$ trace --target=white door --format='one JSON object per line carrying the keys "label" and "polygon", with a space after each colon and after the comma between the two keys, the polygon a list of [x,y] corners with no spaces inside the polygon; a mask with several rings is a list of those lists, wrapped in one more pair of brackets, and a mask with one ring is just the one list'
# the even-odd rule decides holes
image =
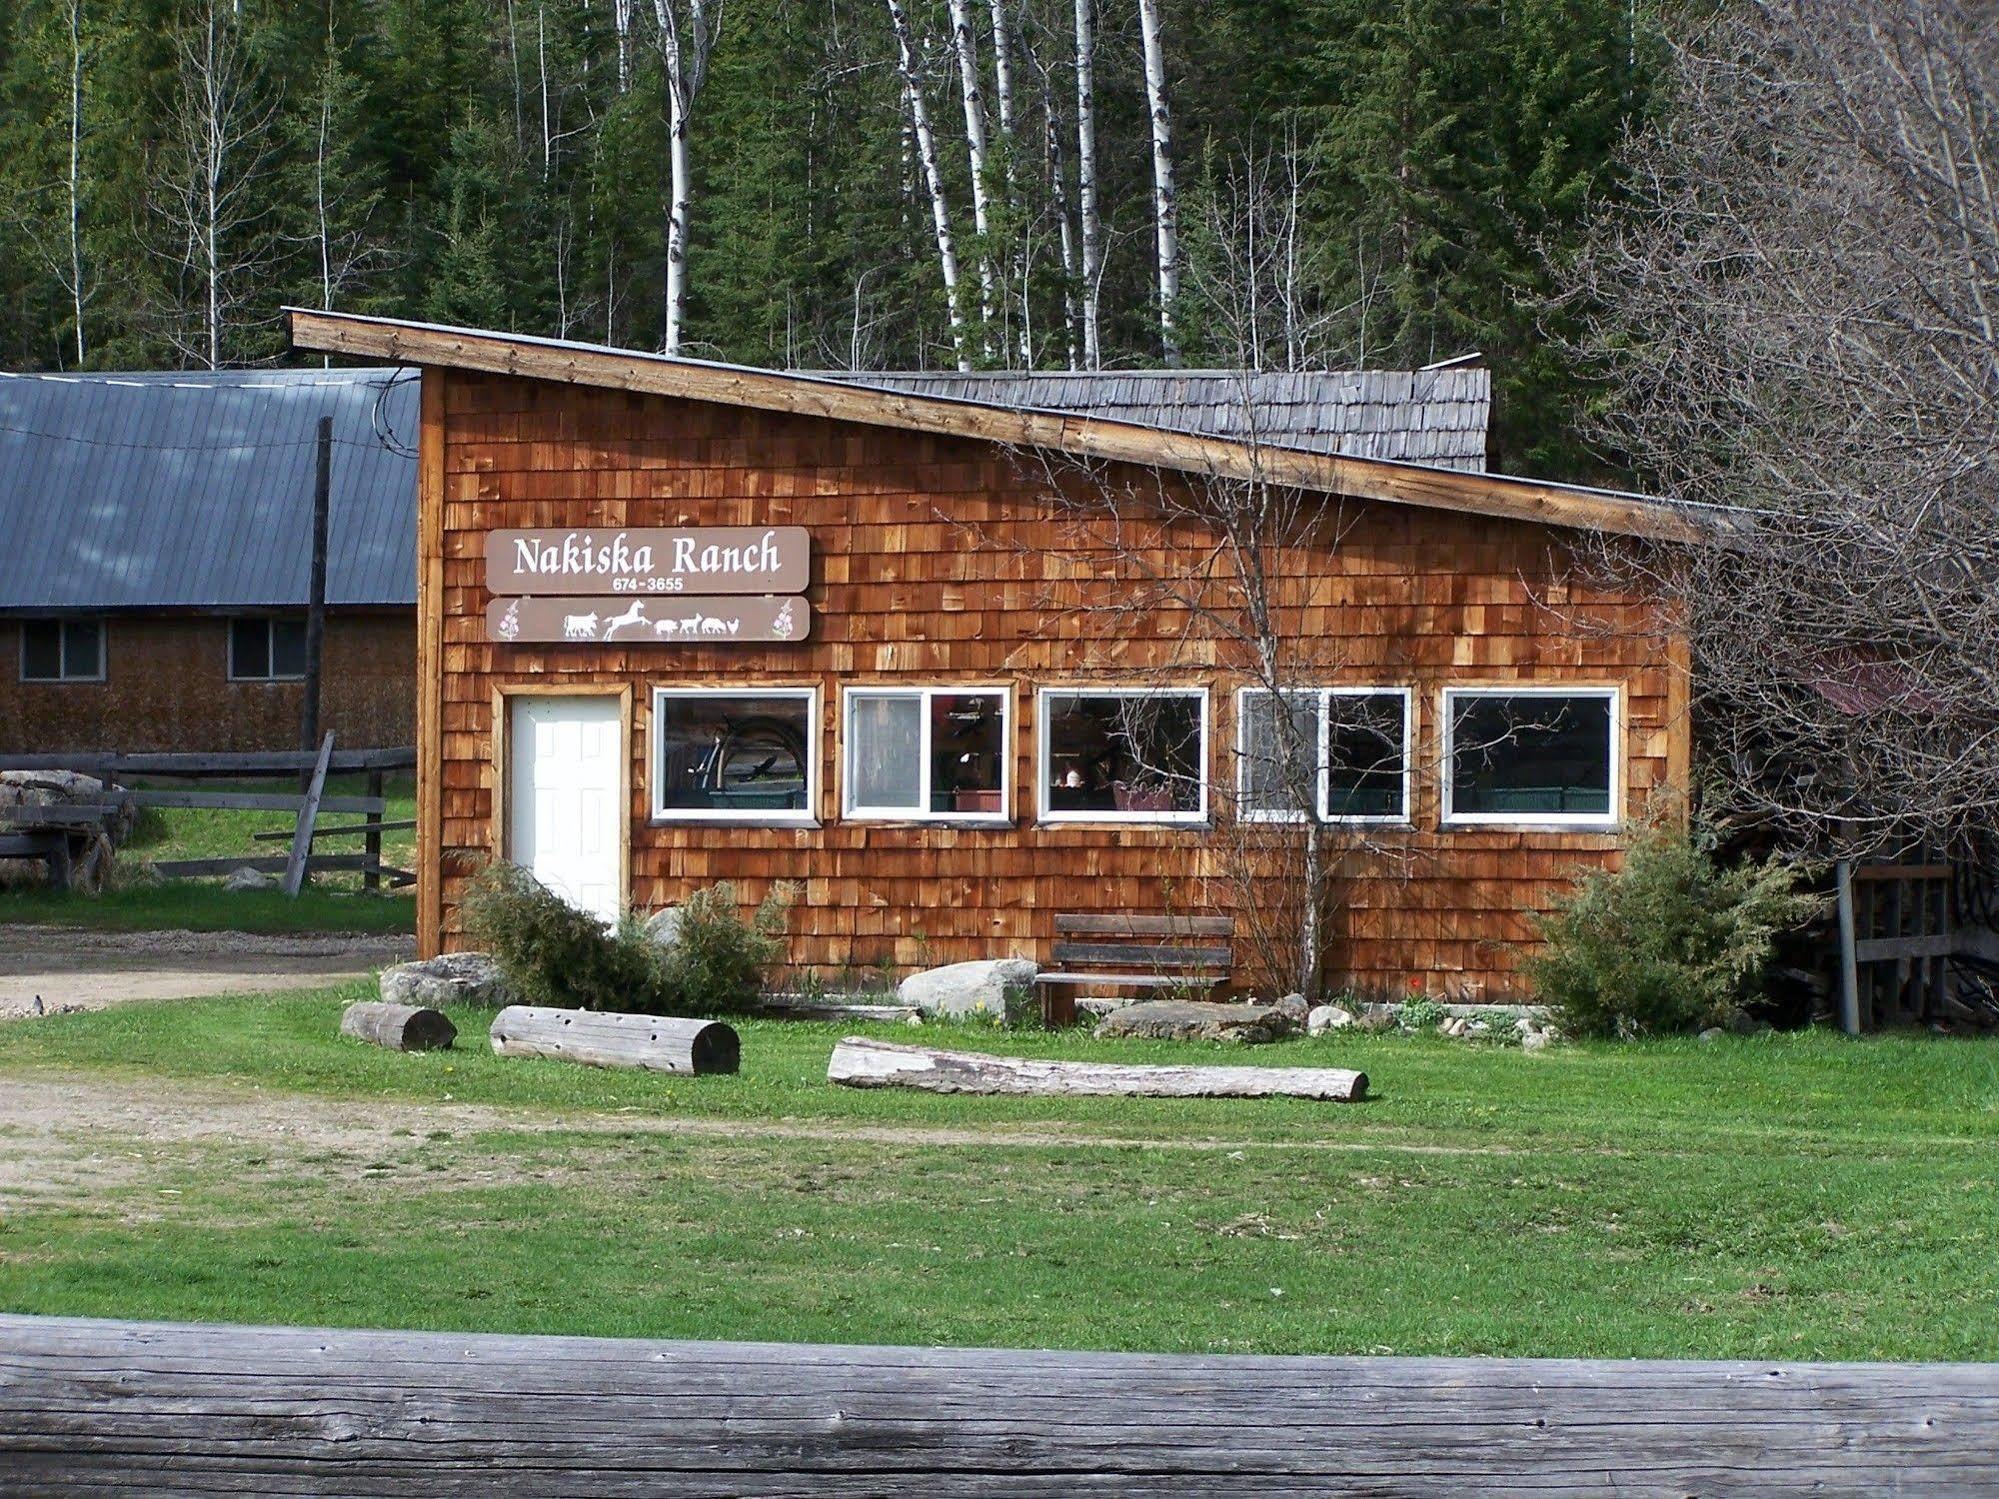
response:
{"label": "white door", "polygon": [[521,697],[511,699],[508,836],[510,857],[551,890],[609,923],[618,918],[623,898],[620,863],[621,821],[630,814],[621,797],[621,773],[625,752],[620,699],[611,696]]}

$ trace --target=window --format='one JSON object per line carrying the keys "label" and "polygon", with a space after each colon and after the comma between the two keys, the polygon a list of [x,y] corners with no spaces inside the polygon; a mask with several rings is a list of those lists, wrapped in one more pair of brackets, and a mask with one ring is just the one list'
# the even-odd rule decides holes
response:
{"label": "window", "polygon": [[249,617],[230,620],[228,677],[237,681],[282,681],[302,679],[306,671],[305,622],[295,618]]}
{"label": "window", "polygon": [[61,681],[100,682],[105,679],[104,628],[101,620],[27,620],[21,621],[20,678],[24,681]]}
{"label": "window", "polygon": [[1010,717],[1005,689],[886,688],[851,688],[845,695],[844,780],[845,813],[850,817],[1003,821],[1008,817],[1007,804]]}
{"label": "window", "polygon": [[751,692],[661,688],[654,693],[653,817],[663,820],[716,820],[763,823],[811,823],[817,800],[817,697],[813,689],[769,689]]}
{"label": "window", "polygon": [[1551,823],[1611,826],[1617,821],[1614,793],[1618,732],[1618,694],[1615,689],[1447,688],[1444,706],[1446,729],[1444,795],[1445,823]]}
{"label": "window", "polygon": [[1277,696],[1264,689],[1245,689],[1238,698],[1238,813],[1249,821],[1302,821],[1306,806],[1316,806],[1318,818],[1332,822],[1379,823],[1407,821],[1410,795],[1410,720],[1412,695],[1407,688],[1339,688],[1285,691],[1293,728],[1287,744],[1300,758],[1287,769]]}
{"label": "window", "polygon": [[1196,822],[1206,817],[1207,696],[1205,691],[1044,690],[1040,696],[1041,815],[1052,821]]}

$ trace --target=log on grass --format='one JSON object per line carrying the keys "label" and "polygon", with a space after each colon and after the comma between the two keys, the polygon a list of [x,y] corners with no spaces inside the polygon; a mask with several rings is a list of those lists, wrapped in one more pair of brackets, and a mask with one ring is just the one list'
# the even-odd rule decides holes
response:
{"label": "log on grass", "polygon": [[393,1050],[413,1051],[451,1048],[456,1035],[455,1025],[438,1010],[382,1001],[363,1001],[349,1006],[342,1015],[340,1029],[343,1035]]}
{"label": "log on grass", "polygon": [[1340,1069],[1249,1066],[1139,1065],[1030,1059],[950,1051],[850,1037],[838,1043],[828,1064],[828,1081],[852,1087],[908,1087],[943,1093],[1197,1097],[1298,1097],[1343,1102],[1363,1100],[1368,1085],[1365,1073]]}
{"label": "log on grass", "polygon": [[509,1006],[498,1013],[489,1029],[493,1051],[500,1056],[558,1059],[597,1066],[634,1068],[697,1075],[735,1073],[739,1067],[740,1041],[733,1027],[714,1021],[530,1006]]}

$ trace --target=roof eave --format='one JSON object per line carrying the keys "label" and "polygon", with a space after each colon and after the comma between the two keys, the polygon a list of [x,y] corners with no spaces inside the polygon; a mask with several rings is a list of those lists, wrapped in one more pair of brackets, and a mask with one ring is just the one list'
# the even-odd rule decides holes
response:
{"label": "roof eave", "polygon": [[903,392],[814,377],[485,331],[288,307],[293,346],[311,351],[542,379],[964,437],[1233,480],[1256,480],[1331,494],[1655,539],[1690,541],[1702,531],[1696,520],[1680,509],[1638,496],[1500,475],[1251,444],[1122,421]]}

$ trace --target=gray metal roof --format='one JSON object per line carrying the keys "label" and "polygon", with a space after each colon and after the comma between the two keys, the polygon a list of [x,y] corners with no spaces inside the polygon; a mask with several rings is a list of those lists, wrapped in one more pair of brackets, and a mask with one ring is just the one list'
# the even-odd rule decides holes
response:
{"label": "gray metal roof", "polygon": [[1460,367],[1420,371],[1278,372],[1248,373],[1223,370],[1178,370],[1074,372],[813,372],[819,376],[864,385],[1011,407],[1073,412],[1170,429],[1306,450],[1483,472],[1492,390],[1489,369]]}
{"label": "gray metal roof", "polygon": [[156,608],[303,607],[308,594],[317,419],[333,416],[327,601],[339,605],[412,605],[415,595],[417,383],[412,370],[342,369],[45,376],[0,374],[0,610]]}

